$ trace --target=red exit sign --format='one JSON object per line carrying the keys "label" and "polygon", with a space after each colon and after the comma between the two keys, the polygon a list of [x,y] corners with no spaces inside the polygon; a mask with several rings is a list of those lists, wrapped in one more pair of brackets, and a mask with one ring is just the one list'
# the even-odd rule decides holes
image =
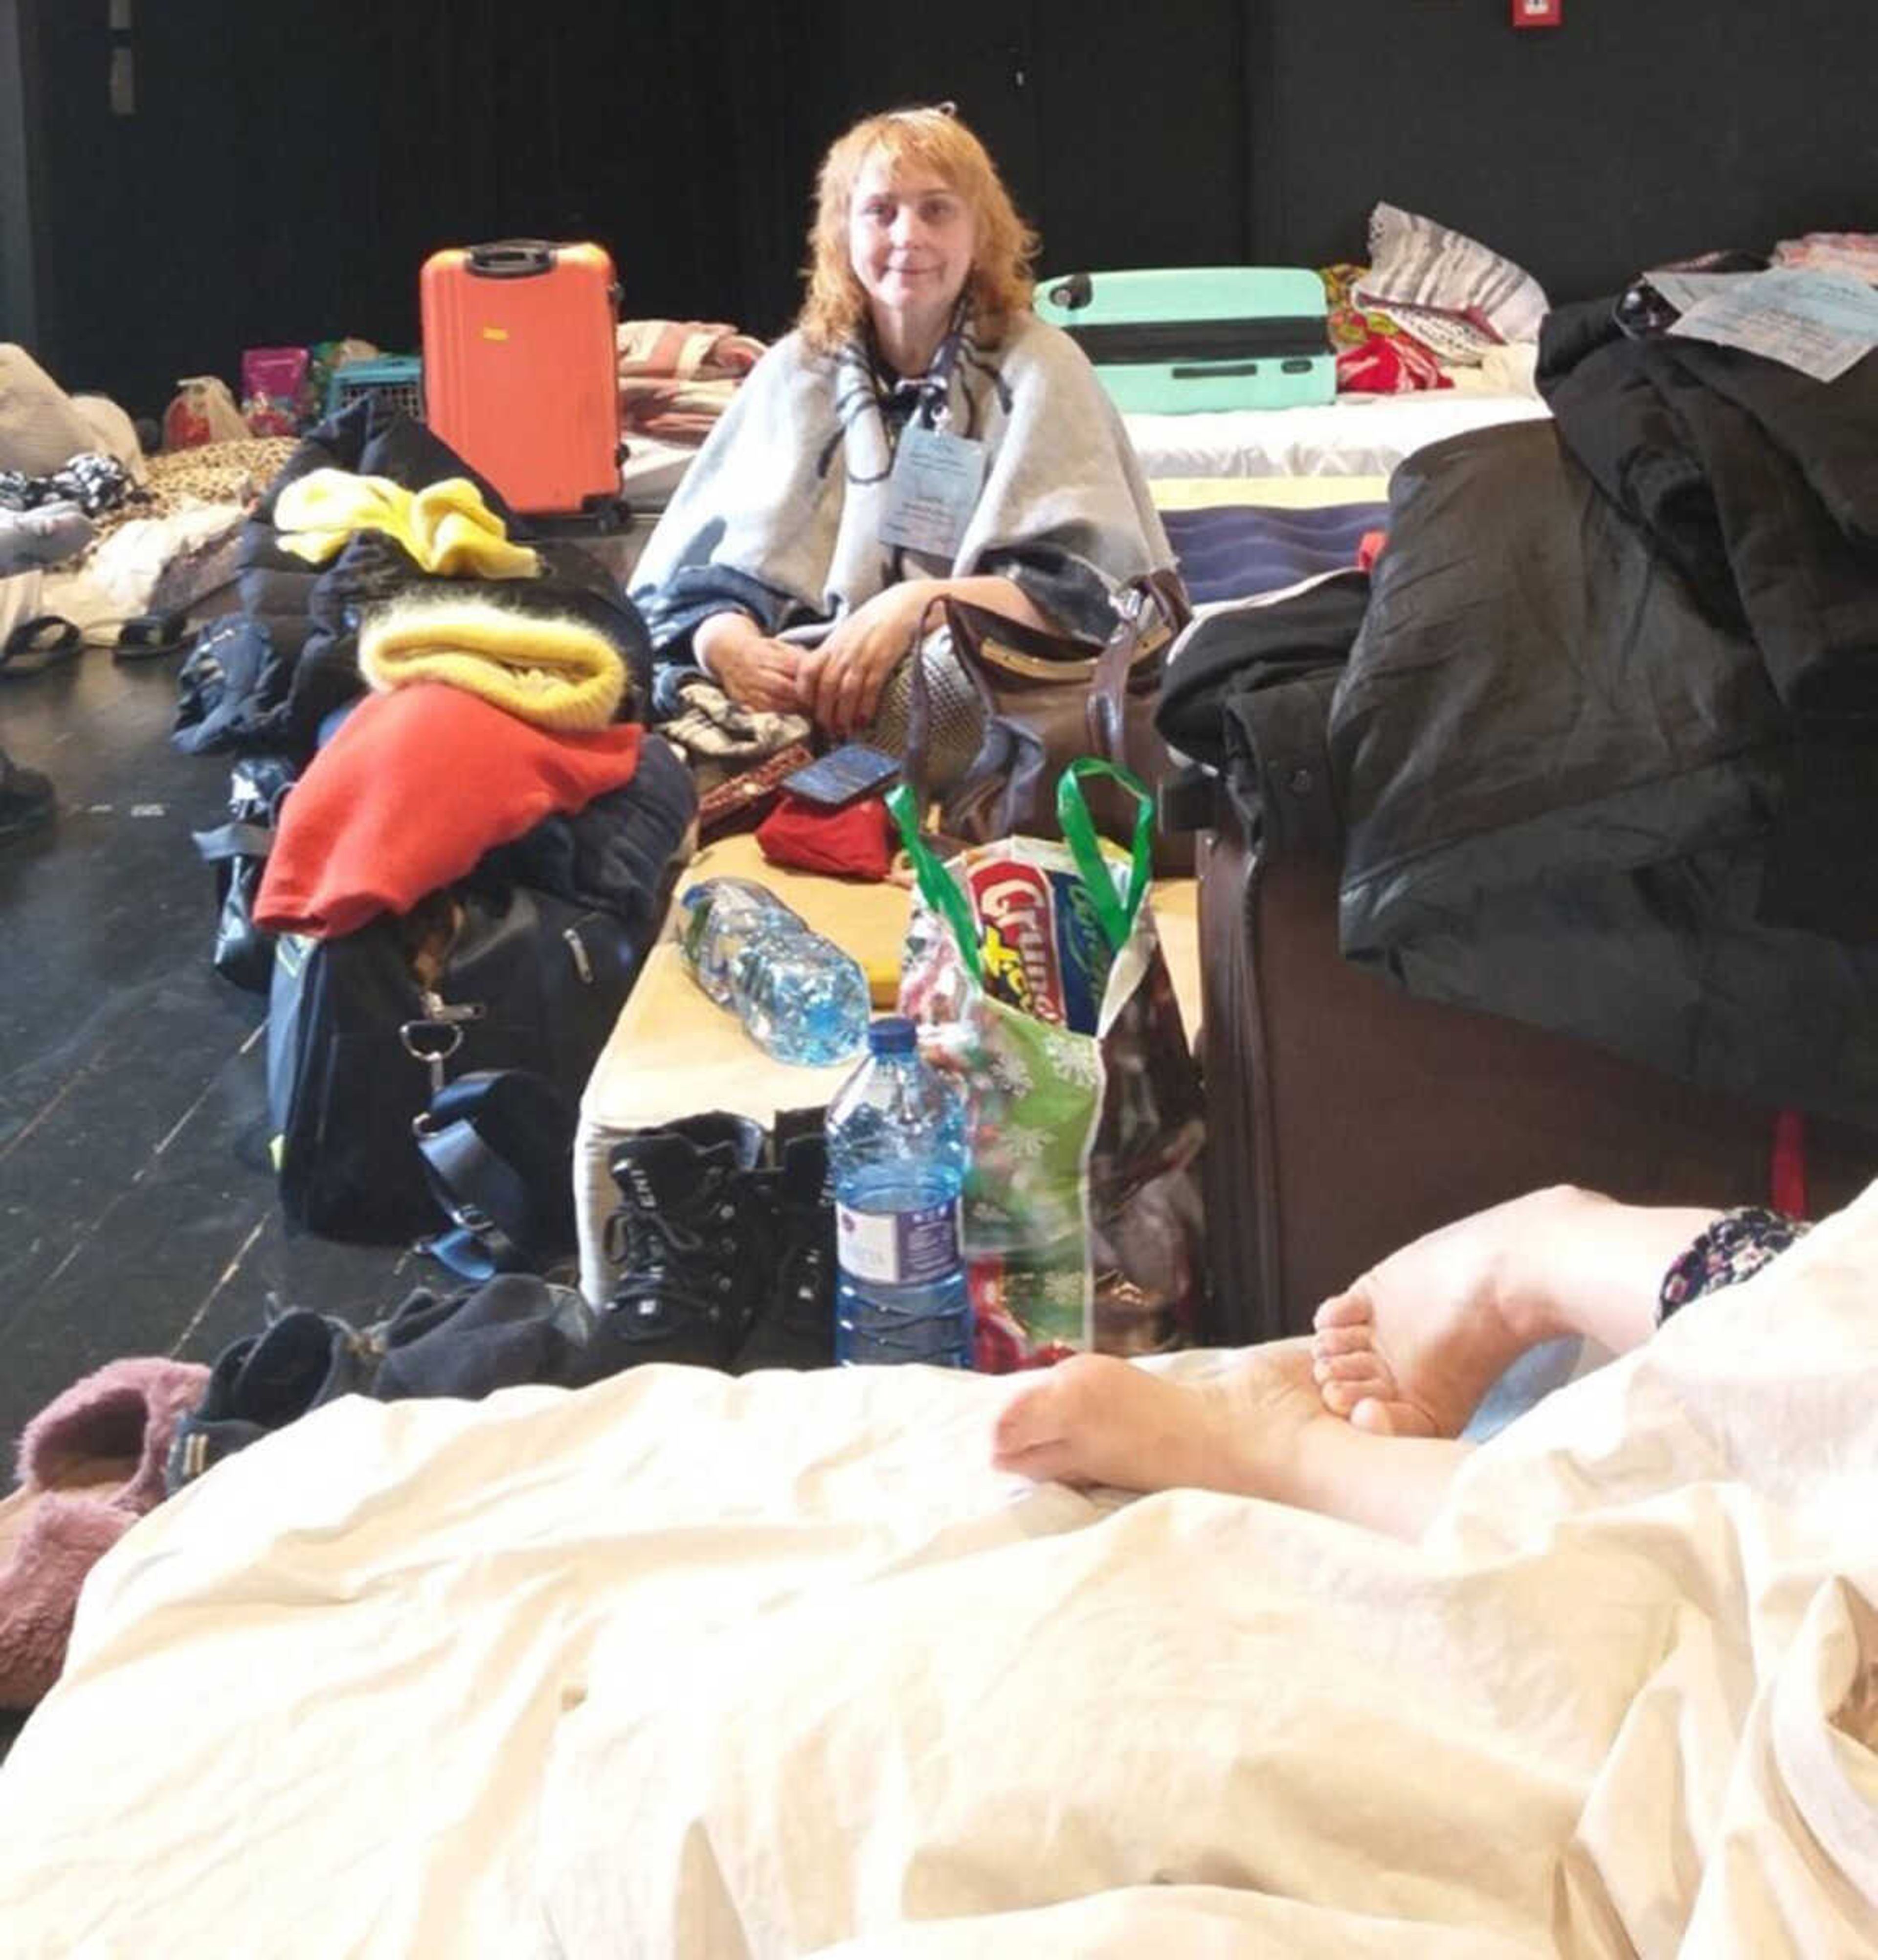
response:
{"label": "red exit sign", "polygon": [[1512,24],[1517,29],[1558,27],[1562,24],[1562,0],[1512,0]]}

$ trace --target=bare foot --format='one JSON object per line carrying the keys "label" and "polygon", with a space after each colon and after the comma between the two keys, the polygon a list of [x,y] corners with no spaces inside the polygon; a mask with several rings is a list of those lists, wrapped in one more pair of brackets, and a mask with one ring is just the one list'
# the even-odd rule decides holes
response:
{"label": "bare foot", "polygon": [[1149,1492],[1181,1488],[1211,1489],[1238,1494],[1285,1497],[1283,1481],[1304,1429],[1324,1424],[1323,1407],[1312,1386],[1309,1342],[1300,1340],[1256,1348],[1228,1373],[1213,1380],[1180,1385],[1115,1357],[1084,1354],[1063,1360],[1005,1406],[996,1428],[994,1465],[1038,1479]]}
{"label": "bare foot", "polygon": [[1457,1437],[1491,1386],[1518,1354],[1562,1332],[1544,1281],[1562,1233],[1587,1228],[1591,1209],[1607,1201],[1569,1187],[1555,1187],[1511,1201],[1425,1236],[1390,1256],[1320,1306],[1314,1319],[1313,1371],[1325,1407],[1360,1427],[1382,1435]]}

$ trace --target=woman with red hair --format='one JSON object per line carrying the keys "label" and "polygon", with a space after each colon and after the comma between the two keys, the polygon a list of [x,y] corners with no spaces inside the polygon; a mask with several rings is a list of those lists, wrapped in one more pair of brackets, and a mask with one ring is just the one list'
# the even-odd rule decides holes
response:
{"label": "woman with red hair", "polygon": [[660,664],[661,705],[675,708],[677,687],[702,670],[733,700],[752,708],[807,713],[825,730],[895,743],[890,686],[933,599],[949,593],[1023,622],[1100,642],[1114,627],[1114,593],[1123,583],[1172,564],[1172,555],[1117,415],[1079,348],[1031,310],[1035,244],[978,138],[944,106],[868,117],[834,143],[819,170],[804,304],[796,329],[768,351],[693,465],[640,561],[634,596],[649,620]]}

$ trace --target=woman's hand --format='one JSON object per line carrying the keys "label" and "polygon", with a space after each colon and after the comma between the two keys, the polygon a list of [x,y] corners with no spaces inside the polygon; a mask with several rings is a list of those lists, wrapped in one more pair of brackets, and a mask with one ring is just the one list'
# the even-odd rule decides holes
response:
{"label": "woman's hand", "polygon": [[799,686],[802,654],[796,647],[766,637],[746,615],[726,612],[707,619],[694,630],[693,649],[708,674],[732,701],[755,711],[790,713],[799,712]]}
{"label": "woman's hand", "polygon": [[907,652],[929,603],[947,589],[945,581],[917,578],[885,588],[840,623],[818,648],[802,657],[797,673],[799,702],[821,727],[845,740],[872,723],[887,680]]}

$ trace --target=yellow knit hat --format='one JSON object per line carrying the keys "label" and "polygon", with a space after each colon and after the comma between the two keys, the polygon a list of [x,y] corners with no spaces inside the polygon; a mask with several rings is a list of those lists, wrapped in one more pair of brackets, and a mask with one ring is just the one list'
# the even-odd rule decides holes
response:
{"label": "yellow knit hat", "polygon": [[596,730],[608,726],[626,692],[628,671],[620,653],[602,632],[577,619],[563,616],[537,616],[466,596],[418,596],[401,600],[367,617],[359,635],[359,668],[370,686],[381,692],[418,681],[440,681],[466,689],[531,723],[566,733]]}

